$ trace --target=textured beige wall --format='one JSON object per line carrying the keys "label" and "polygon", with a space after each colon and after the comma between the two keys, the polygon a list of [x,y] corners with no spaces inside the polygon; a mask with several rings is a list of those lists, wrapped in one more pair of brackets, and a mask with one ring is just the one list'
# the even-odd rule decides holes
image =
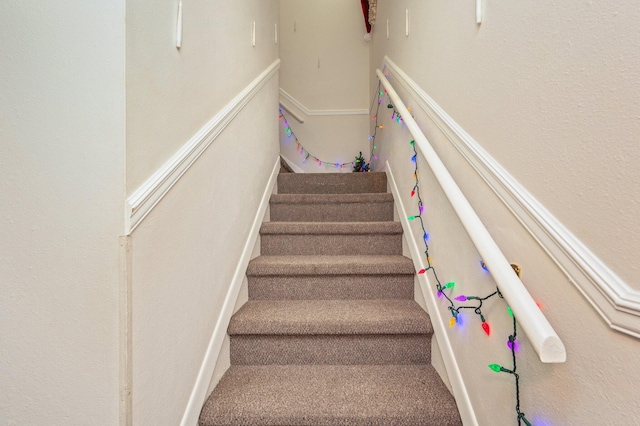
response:
{"label": "textured beige wall", "polygon": [[[279,50],[282,61],[280,87],[310,111],[320,111],[369,110],[369,55],[370,45],[364,40],[365,30],[360,3],[341,0],[331,0],[319,2],[310,0],[280,0]],[[301,143],[311,154],[331,163],[353,161],[360,150],[368,157],[369,144],[368,137],[368,118],[367,114],[353,115],[305,115],[303,111],[295,109],[304,119],[304,124],[298,123],[289,116],[291,125]],[[335,172],[335,168],[318,167],[314,162],[303,163],[302,158],[285,134],[281,132],[281,149],[283,154],[304,172]]]}
{"label": "textured beige wall", "polygon": [[[638,27],[640,12],[635,1],[609,2],[562,2],[544,1],[530,2],[484,1],[484,19],[481,26],[475,25],[475,2],[463,5],[446,0],[424,2],[403,0],[393,2],[382,0],[380,4],[372,66],[380,67],[385,53],[406,72],[477,141],[548,209],[601,259],[632,287],[640,289],[636,258],[640,250],[640,228],[637,221],[640,199],[638,188],[640,151],[636,136],[640,130],[638,111],[640,95],[640,56],[635,48],[640,42]],[[408,38],[404,36],[405,11],[410,10],[411,31]],[[391,38],[385,38],[387,17],[390,22]]]}
{"label": "textured beige wall", "polygon": [[[640,240],[635,211],[640,201],[637,190],[639,150],[633,140],[638,125],[637,108],[640,55],[631,51],[638,40],[638,10],[632,1],[613,4],[586,2],[484,2],[484,22],[477,27],[473,2],[464,5],[444,0],[427,2],[382,0],[379,4],[379,18],[373,41],[372,68],[380,67],[385,54],[397,64],[554,215],[629,284],[639,289],[634,258]],[[509,260],[522,264],[524,282],[566,345],[568,358],[565,364],[541,364],[520,328],[521,350],[518,356],[518,371],[521,375],[521,407],[533,424],[628,424],[640,416],[637,399],[640,374],[633,366],[638,364],[638,340],[610,329],[551,259],[438,129],[391,77],[432,144]],[[511,325],[502,301],[487,303],[483,311],[493,330],[489,338],[482,332],[479,320],[472,314],[464,314],[464,325],[448,332],[480,425],[515,425],[515,389],[511,376],[492,373],[486,366],[494,362],[510,366],[510,354],[505,344]],[[441,280],[458,282],[456,294],[488,294],[496,285],[478,266],[479,258],[422,158],[419,165],[428,228],[431,234],[431,254]],[[379,135],[380,168],[389,160],[407,206],[415,202],[408,195],[414,184],[408,132],[399,125],[390,125]],[[430,315],[447,323],[450,315],[443,302],[440,311]],[[405,9],[410,11],[410,37],[404,35]],[[386,39],[386,19],[390,22],[390,39]]]}
{"label": "textured beige wall", "polygon": [[277,107],[277,77],[274,77],[216,140],[165,198],[132,234],[133,240],[133,412],[135,425],[160,424],[179,424],[185,409],[230,285],[258,205],[277,157],[277,124],[273,112]]}
{"label": "textured beige wall", "polygon": [[[127,1],[127,195],[131,194],[175,153],[198,130],[278,57],[274,38],[274,26],[278,21],[277,2],[253,0],[240,2],[184,2],[182,46],[180,50],[175,48],[177,7],[178,1],[143,1]],[[256,20],[256,47],[251,44],[251,22]]]}
{"label": "textured beige wall", "polygon": [[122,207],[124,200],[124,1],[102,2],[72,1],[47,2],[26,0],[0,2],[0,179],[0,422],[4,425],[113,425],[118,423],[118,237],[124,230]]}
{"label": "textured beige wall", "polygon": [[[278,76],[277,72],[223,131],[132,234],[133,354],[133,425],[180,424],[237,266],[261,197],[278,155]],[[176,17],[173,2],[158,6],[157,2],[133,2],[128,5],[127,80],[127,169],[128,191],[133,190],[179,149],[206,123],[279,57],[273,35],[274,25],[278,19],[278,3],[274,0],[256,0],[222,5],[218,2],[184,2],[184,29],[182,49],[178,52],[173,45],[171,26]],[[251,20],[256,20],[256,47],[251,46]]]}

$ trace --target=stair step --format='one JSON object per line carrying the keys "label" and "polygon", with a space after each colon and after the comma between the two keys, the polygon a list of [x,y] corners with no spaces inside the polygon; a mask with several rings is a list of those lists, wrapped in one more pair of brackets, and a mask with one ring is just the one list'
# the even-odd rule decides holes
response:
{"label": "stair step", "polygon": [[254,335],[290,335],[383,334],[432,334],[432,328],[428,314],[413,300],[386,300],[250,300],[232,317],[228,330],[229,335],[249,334]]}
{"label": "stair step", "polygon": [[260,229],[261,241],[261,254],[266,255],[402,255],[402,228],[400,223],[396,222],[264,222]]}
{"label": "stair step", "polygon": [[199,426],[226,425],[358,425],[405,425],[409,426],[430,425],[450,426],[462,425],[455,402],[433,368],[428,365],[387,365],[383,366],[363,365],[354,366],[334,365],[272,365],[268,366],[231,366],[207,401],[201,413]]}
{"label": "stair step", "polygon": [[432,327],[428,314],[413,300],[415,270],[411,260],[402,256],[402,225],[393,222],[394,209],[384,173],[290,174],[278,175],[278,194],[273,195],[270,202],[270,222],[263,223],[260,232],[261,255],[250,262],[247,271],[249,299],[232,317],[229,326],[231,365],[201,410],[200,426],[222,425],[462,425],[455,401],[430,363]]}
{"label": "stair step", "polygon": [[428,316],[414,300],[270,300],[258,301],[250,300],[232,317],[228,331],[231,341],[231,364],[407,364],[428,363],[430,359],[430,339],[432,327]]}
{"label": "stair step", "polygon": [[328,335],[234,335],[230,337],[231,365],[316,365],[320,364],[331,365],[398,365],[429,364],[431,360],[431,345],[430,336],[423,334]]}
{"label": "stair step", "polygon": [[250,262],[247,270],[249,299],[253,300],[280,299],[409,299],[414,300],[414,268],[411,260],[401,255],[385,256],[381,255],[355,256],[259,256]]}
{"label": "stair step", "polygon": [[270,213],[271,221],[302,222],[339,222],[343,221],[358,222],[366,222],[393,221],[394,209],[392,193],[368,193],[366,194],[273,194],[270,201]]}
{"label": "stair step", "polygon": [[387,181],[385,172],[372,172],[368,173],[300,173],[278,174],[278,193],[283,194],[336,194],[359,193],[383,193],[387,192]]}

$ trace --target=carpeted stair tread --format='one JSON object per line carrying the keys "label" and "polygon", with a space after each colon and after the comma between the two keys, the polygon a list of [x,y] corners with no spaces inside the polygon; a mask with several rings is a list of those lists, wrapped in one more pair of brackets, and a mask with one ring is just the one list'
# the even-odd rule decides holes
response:
{"label": "carpeted stair tread", "polygon": [[203,408],[199,422],[200,426],[225,425],[332,425],[368,425],[372,426],[395,425],[419,426],[424,425],[434,425],[445,426],[462,424],[454,400],[432,367],[428,365],[384,365],[380,366],[362,365],[353,366],[335,365],[271,365],[267,366],[233,366],[227,371]]}
{"label": "carpeted stair tread", "polygon": [[278,174],[278,193],[283,194],[287,193],[326,194],[369,193],[383,193],[387,192],[387,181],[385,172],[372,172],[368,173],[300,173]]}
{"label": "carpeted stair tread", "polygon": [[402,234],[402,227],[400,223],[388,221],[389,222],[266,222],[262,224],[260,231],[260,235],[294,235],[298,234],[309,235],[354,235],[375,234],[379,235],[392,234]]}
{"label": "carpeted stair tread", "polygon": [[275,204],[329,204],[342,203],[349,204],[372,203],[386,203],[393,202],[393,195],[390,193],[356,193],[354,194],[273,194],[270,199],[270,203]]}
{"label": "carpeted stair tread", "polygon": [[228,330],[229,335],[249,334],[254,335],[263,334],[278,335],[289,334],[293,335],[360,334],[432,334],[431,322],[426,312],[413,300],[387,299],[383,300],[250,300],[232,317]]}
{"label": "carpeted stair tread", "polygon": [[[414,299],[414,269],[410,260],[399,255],[394,256],[309,256],[261,256],[250,262],[247,274],[249,299],[256,300],[303,300],[352,299],[356,300],[373,299]],[[296,262],[295,258],[300,258],[302,262]],[[378,258],[380,263],[373,263]]]}
{"label": "carpeted stair tread", "polygon": [[431,360],[431,336],[426,334],[326,334],[322,335],[230,335],[231,365],[302,365],[306,364],[327,365],[400,365],[429,364]]}
{"label": "carpeted stair tread", "polygon": [[346,255],[342,256],[320,255],[302,255],[298,256],[258,256],[249,262],[247,276],[300,275],[371,275],[414,274],[415,270],[411,259],[401,255]]}
{"label": "carpeted stair tread", "polygon": [[365,193],[363,194],[275,194],[271,196],[270,203],[271,221],[298,222],[355,222],[362,221],[366,222],[387,221],[393,221],[394,210],[392,193]]}
{"label": "carpeted stair tread", "polygon": [[403,256],[402,227],[394,218],[393,196],[387,193],[386,173],[283,173],[278,176],[278,192],[270,200],[270,222],[263,223],[260,230],[260,255],[249,262],[247,270],[248,301],[232,316],[228,328],[231,365],[215,388],[202,409],[199,421],[200,426],[227,425],[411,426],[432,425],[462,425],[454,399],[430,363],[433,330],[429,316],[414,299],[415,271],[412,260]]}
{"label": "carpeted stair tread", "polygon": [[262,255],[397,255],[402,254],[402,228],[400,223],[386,221],[385,222],[264,222],[260,231],[260,247]]}

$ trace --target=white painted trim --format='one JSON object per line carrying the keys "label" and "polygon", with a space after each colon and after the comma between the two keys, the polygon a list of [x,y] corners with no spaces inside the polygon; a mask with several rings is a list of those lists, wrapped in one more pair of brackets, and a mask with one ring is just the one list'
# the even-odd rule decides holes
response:
{"label": "white painted trim", "polygon": [[299,101],[290,94],[285,91],[284,89],[280,88],[280,93],[281,101],[284,100],[299,110],[305,115],[310,116],[329,116],[352,115],[368,115],[370,110],[366,109],[346,109],[324,110],[310,110]]}
{"label": "white painted trim", "polygon": [[278,156],[260,202],[249,233],[229,287],[224,303],[214,329],[190,397],[181,422],[181,426],[192,426],[197,425],[200,412],[207,397],[207,393],[212,377],[227,331],[228,326],[236,304],[237,299],[245,277],[247,268],[259,235],[259,231],[267,209],[271,195],[277,182],[277,178],[280,168],[280,157]]}
{"label": "white painted trim", "polygon": [[294,162],[289,159],[281,153],[280,155],[292,170],[296,173],[305,173],[305,171],[294,163]]}
{"label": "white painted trim", "polygon": [[391,74],[433,121],[462,155],[537,241],[602,317],[610,327],[621,332],[640,338],[640,291],[632,288],[619,277],[562,224],[494,159],[414,81],[389,58],[385,56],[384,61]]}
{"label": "white painted trim", "polygon": [[288,114],[290,115],[299,122],[299,123],[304,124],[304,119],[298,114],[290,107],[286,104],[281,101],[279,103],[282,108],[287,111]]}
{"label": "white painted trim", "polygon": [[119,355],[119,426],[132,426],[133,422],[132,417],[132,385],[133,375],[132,352],[132,246],[132,236],[119,236]]}
{"label": "white painted trim", "polygon": [[[479,425],[456,358],[451,342],[447,333],[447,328],[440,315],[431,314],[430,318],[451,386],[463,424],[467,426]],[[385,169],[389,186],[393,195],[400,222],[403,228],[404,237],[410,252],[416,270],[427,268],[424,262],[423,255],[417,243],[408,220],[408,216],[389,163],[387,160]],[[439,312],[439,305],[434,292],[435,285],[430,282],[427,274],[417,275],[419,286],[422,291],[429,312],[434,313]]]}
{"label": "white painted trim", "polygon": [[177,152],[145,182],[127,198],[125,205],[126,234],[129,235],[142,221],[176,183],[180,178],[254,96],[271,78],[278,70],[280,66],[280,59],[277,59],[226,105]]}
{"label": "white painted trim", "polygon": [[180,0],[178,4],[177,20],[176,27],[176,49],[180,49],[182,45],[183,22],[183,4],[182,0]]}

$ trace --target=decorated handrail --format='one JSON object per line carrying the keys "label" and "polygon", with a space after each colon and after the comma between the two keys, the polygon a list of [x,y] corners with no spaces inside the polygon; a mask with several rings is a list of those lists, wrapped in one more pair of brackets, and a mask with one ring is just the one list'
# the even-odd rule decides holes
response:
{"label": "decorated handrail", "polygon": [[415,144],[423,155],[479,253],[501,292],[541,361],[547,363],[561,363],[566,361],[566,353],[565,346],[520,279],[514,272],[510,264],[444,165],[410,113],[382,71],[378,69],[376,73],[392,103],[413,137]]}

